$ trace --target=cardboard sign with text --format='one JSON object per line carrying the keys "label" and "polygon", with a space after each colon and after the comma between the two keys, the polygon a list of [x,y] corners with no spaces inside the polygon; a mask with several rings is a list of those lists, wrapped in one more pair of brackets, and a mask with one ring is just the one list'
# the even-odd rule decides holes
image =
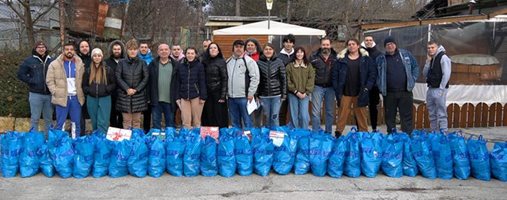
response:
{"label": "cardboard sign with text", "polygon": [[272,139],[274,146],[279,147],[281,146],[284,140],[285,133],[284,132],[276,131],[270,131],[269,135],[270,139]]}
{"label": "cardboard sign with text", "polygon": [[203,139],[205,139],[206,136],[210,136],[216,140],[217,141],[218,141],[219,133],[219,127],[204,127],[204,126],[200,128],[200,134]]}
{"label": "cardboard sign with text", "polygon": [[107,132],[106,139],[110,140],[111,141],[117,141],[130,140],[132,134],[132,130],[116,128],[114,127],[109,127]]}

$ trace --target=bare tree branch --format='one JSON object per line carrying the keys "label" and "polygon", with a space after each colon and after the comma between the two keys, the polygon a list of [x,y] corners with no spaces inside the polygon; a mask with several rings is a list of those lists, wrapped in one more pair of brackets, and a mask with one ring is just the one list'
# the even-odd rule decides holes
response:
{"label": "bare tree branch", "polygon": [[39,19],[51,11],[58,2],[59,1],[54,1],[53,4],[50,5],[45,11],[41,13],[37,16],[35,18],[33,21],[33,24],[36,24]]}

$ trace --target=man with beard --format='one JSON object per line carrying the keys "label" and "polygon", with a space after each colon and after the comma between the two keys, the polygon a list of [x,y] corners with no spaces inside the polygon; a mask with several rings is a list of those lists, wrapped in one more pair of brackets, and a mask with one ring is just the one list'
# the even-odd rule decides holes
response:
{"label": "man with beard", "polygon": [[[109,46],[109,54],[110,54],[109,58],[105,60],[107,66],[111,67],[114,71],[115,71],[117,67],[120,60],[120,59],[124,59],[126,54],[125,51],[125,47],[124,43],[119,40],[114,40],[116,41],[111,42]],[[116,108],[116,102],[118,98],[117,96],[117,92],[113,92],[111,96],[112,98],[111,109],[110,122],[110,126],[113,127],[122,127],[123,125],[123,120],[121,112],[117,111]]]}
{"label": "man with beard", "polygon": [[81,132],[81,124],[79,123],[81,116],[81,106],[86,102],[82,88],[82,79],[84,72],[84,63],[79,57],[75,55],[74,44],[70,43],[64,44],[64,50],[62,54],[50,64],[48,70],[46,78],[46,83],[52,95],[52,99],[51,102],[56,105],[56,114],[57,122],[56,129],[63,129],[67,116],[70,115],[71,123],[72,137],[80,136]]}
{"label": "man with beard", "polygon": [[[80,57],[84,64],[84,68],[86,69],[90,67],[92,60],[90,51],[91,47],[89,41],[85,40],[81,40],[78,44],[78,48],[77,55],[78,56]],[[82,110],[80,122],[81,131],[84,135],[86,129],[85,120],[90,118],[87,110],[86,107],[83,107]]]}
{"label": "man with beard", "polygon": [[18,79],[26,83],[29,88],[29,100],[31,116],[31,128],[37,131],[40,117],[42,113],[45,123],[45,127],[44,132],[47,139],[47,133],[52,123],[53,106],[51,104],[51,94],[46,84],[46,75],[49,65],[52,61],[52,59],[48,54],[46,45],[41,40],[34,45],[32,52],[32,55],[25,59],[21,65],[17,73]]}
{"label": "man with beard", "polygon": [[313,93],[311,94],[312,112],[312,127],[313,131],[317,131],[321,130],[321,119],[322,103],[324,100],[325,112],[325,133],[332,133],[332,126],[334,122],[335,116],[335,94],[332,83],[331,78],[332,68],[334,63],[337,59],[337,53],[332,49],[331,44],[331,39],[326,37],[325,37],[320,40],[320,48],[315,52],[314,52],[310,58],[310,62],[315,69],[315,87]]}

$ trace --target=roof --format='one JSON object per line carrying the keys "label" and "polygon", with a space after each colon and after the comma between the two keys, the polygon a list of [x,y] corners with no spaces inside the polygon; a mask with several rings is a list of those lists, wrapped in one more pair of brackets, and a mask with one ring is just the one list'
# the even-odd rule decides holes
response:
{"label": "roof", "polygon": [[227,28],[217,30],[213,31],[213,35],[285,35],[289,34],[298,35],[308,35],[321,36],[325,36],[326,34],[325,30],[311,28],[290,24],[280,22],[272,21],[270,23],[270,29],[268,29],[268,21],[259,21],[261,22],[252,23],[244,25]]}

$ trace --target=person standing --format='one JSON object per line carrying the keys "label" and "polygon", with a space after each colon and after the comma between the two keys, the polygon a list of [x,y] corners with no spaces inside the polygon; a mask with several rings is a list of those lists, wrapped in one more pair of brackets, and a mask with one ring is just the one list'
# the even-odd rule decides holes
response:
{"label": "person standing", "polygon": [[121,59],[115,72],[118,89],[118,94],[117,109],[123,114],[123,128],[127,129],[132,128],[141,128],[141,113],[146,110],[148,106],[147,103],[146,87],[149,80],[149,72],[145,62],[141,60],[137,57],[138,51],[138,44],[135,39],[131,39],[126,45],[128,59]]}
{"label": "person standing", "polygon": [[378,76],[377,83],[384,100],[385,114],[387,129],[389,133],[396,129],[395,119],[398,111],[399,111],[401,122],[401,130],[407,134],[411,134],[414,128],[412,116],[413,112],[413,95],[412,91],[419,74],[419,68],[416,60],[410,52],[404,49],[398,48],[394,37],[390,36],[384,40],[384,45],[386,50],[385,54],[381,54],[377,59]]}
{"label": "person standing", "polygon": [[[126,57],[125,46],[120,40],[115,40],[110,43],[108,48],[109,50],[109,58],[105,60],[107,66],[111,68],[114,74],[119,63],[120,59],[124,59]],[[122,120],[123,122],[122,113],[117,110],[116,107],[118,96],[116,91],[116,87],[115,90],[111,95],[111,105],[110,122],[110,126],[115,127],[123,127]]]}
{"label": "person standing", "polygon": [[204,105],[201,121],[203,126],[212,126],[222,128],[228,127],[228,110],[226,102],[227,94],[227,84],[228,80],[227,67],[220,48],[215,42],[208,45],[208,49],[205,53],[203,59],[203,65],[204,65],[208,97]]}
{"label": "person standing", "polygon": [[[378,109],[377,107],[380,101],[380,93],[375,79],[375,83],[369,92],[369,102],[368,107],[371,125],[373,130],[377,130],[378,113]],[[361,47],[365,49],[368,52],[369,56],[376,66],[376,59],[381,53],[377,48],[373,36],[366,36],[361,44]],[[377,75],[377,68],[375,67],[375,71]]]}
{"label": "person standing", "polygon": [[350,39],[346,41],[347,47],[347,51],[344,56],[340,54],[339,60],[335,62],[335,66],[333,68],[332,81],[336,96],[337,101],[340,108],[339,113],[338,122],[336,128],[335,136],[336,138],[340,137],[344,130],[346,124],[350,115],[352,109],[354,113],[358,124],[359,131],[364,132],[368,132],[366,105],[367,106],[369,102],[368,94],[375,82],[376,76],[376,67],[367,53],[361,54],[360,51],[359,41],[355,39]]}
{"label": "person standing", "polygon": [[257,92],[260,99],[266,121],[267,122],[263,125],[269,128],[274,128],[279,126],[279,118],[280,109],[282,101],[285,101],[287,93],[287,89],[286,68],[281,59],[277,58],[275,51],[274,45],[268,43],[264,44],[263,53],[257,63],[259,68],[260,76],[260,81]]}
{"label": "person standing", "polygon": [[17,73],[17,78],[27,84],[29,88],[29,101],[31,116],[31,128],[39,132],[39,120],[42,114],[45,124],[44,132],[47,139],[48,131],[52,124],[53,107],[51,103],[51,94],[46,83],[46,76],[49,64],[54,60],[48,55],[47,47],[43,41],[37,41],[32,50],[31,56],[27,57],[21,64]]}
{"label": "person standing", "polygon": [[315,77],[315,73],[314,69],[311,64],[307,58],[305,49],[303,47],[299,47],[295,49],[295,60],[291,62],[287,65],[287,87],[289,92],[288,96],[289,100],[289,105],[291,121],[291,125],[295,128],[299,128],[308,129],[310,119],[308,111],[309,109],[309,98],[314,89]]}
{"label": "person standing", "polygon": [[228,84],[228,99],[229,113],[231,117],[233,127],[240,128],[244,128],[248,129],[253,127],[252,119],[247,110],[247,103],[255,100],[254,97],[258,87],[260,78],[259,71],[257,64],[252,58],[245,54],[245,48],[244,50],[245,43],[241,40],[237,40],[233,42],[233,56],[227,60]]}
{"label": "person standing", "polygon": [[423,71],[423,73],[426,78],[428,88],[426,96],[426,100],[430,123],[430,128],[434,131],[448,131],[447,110],[446,101],[447,91],[449,87],[449,82],[451,74],[451,60],[446,54],[445,48],[434,41],[430,41],[427,46],[428,56]]}
{"label": "person standing", "polygon": [[[282,38],[283,46],[278,57],[279,58],[283,61],[284,65],[285,66],[286,66],[295,59],[295,50],[294,52],[295,39],[294,35],[290,34],[287,35]],[[281,105],[279,117],[280,121],[279,123],[283,124],[287,123],[288,116],[287,115],[289,102],[287,101],[283,101]]]}
{"label": "person standing", "polygon": [[[84,64],[84,69],[86,72],[86,69],[90,68],[92,62],[91,53],[91,46],[88,40],[81,40],[78,44],[77,49],[77,53],[75,54],[80,57]],[[81,133],[85,133],[86,129],[86,119],[90,118],[87,108],[84,105],[82,108],[80,121]],[[85,100],[85,105],[86,103],[86,98]]]}
{"label": "person standing", "polygon": [[94,131],[98,130],[99,132],[106,133],[108,129],[111,110],[111,94],[115,93],[116,85],[116,80],[114,72],[112,68],[106,65],[103,61],[103,54],[102,49],[96,48],[92,50],[92,66],[85,70],[83,81],[83,91],[86,96],[87,100],[86,102],[88,111],[92,122],[92,127]]}
{"label": "person standing", "polygon": [[177,78],[176,85],[176,101],[181,111],[181,116],[183,127],[188,128],[197,127],[201,127],[201,117],[204,104],[207,98],[206,81],[204,67],[197,58],[197,49],[190,47],[185,50],[185,60],[177,65],[176,74]]}
{"label": "person standing", "polygon": [[[250,57],[256,62],[259,61],[262,51],[259,41],[254,38],[250,38],[245,41],[245,53]],[[253,125],[256,127],[260,127],[262,125],[263,119],[263,107],[261,106],[257,108],[259,109],[254,110],[252,114]],[[258,96],[255,96],[255,99],[259,105],[260,102]]]}
{"label": "person standing", "polygon": [[[141,41],[139,44],[139,51],[138,55],[140,59],[144,61],[148,67],[148,69],[150,64],[153,60],[153,58],[148,42],[146,41]],[[143,128],[145,132],[149,132],[151,125],[152,125],[151,120],[151,116],[152,110],[150,106],[148,106],[148,108],[142,113],[143,117]]]}
{"label": "person standing", "polygon": [[315,70],[315,87],[312,93],[312,128],[315,132],[321,130],[321,117],[322,105],[324,102],[325,114],[325,132],[330,133],[332,132],[332,126],[335,120],[335,109],[336,107],[334,90],[332,86],[331,76],[333,64],[337,59],[337,55],[331,46],[331,39],[326,37],[325,37],[320,40],[320,48],[310,56],[310,61]]}
{"label": "person standing", "polygon": [[52,95],[51,102],[55,105],[57,122],[56,129],[60,129],[63,130],[67,116],[70,115],[71,123],[71,129],[72,137],[81,136],[81,123],[80,125],[81,115],[81,106],[84,104],[85,100],[84,94],[82,88],[82,80],[84,72],[84,64],[80,58],[75,55],[74,44],[72,43],[66,43],[64,46],[64,50],[62,54],[49,65],[46,77],[46,83]]}
{"label": "person standing", "polygon": [[165,127],[175,127],[175,122],[174,118],[176,107],[176,99],[175,95],[176,89],[176,69],[177,65],[176,61],[169,57],[170,53],[169,45],[165,43],[160,43],[157,51],[158,57],[154,59],[155,60],[149,64],[149,76],[150,78],[149,83],[150,103],[152,108],[153,122],[153,128],[158,129],[163,128],[161,124],[163,114],[165,121]]}

